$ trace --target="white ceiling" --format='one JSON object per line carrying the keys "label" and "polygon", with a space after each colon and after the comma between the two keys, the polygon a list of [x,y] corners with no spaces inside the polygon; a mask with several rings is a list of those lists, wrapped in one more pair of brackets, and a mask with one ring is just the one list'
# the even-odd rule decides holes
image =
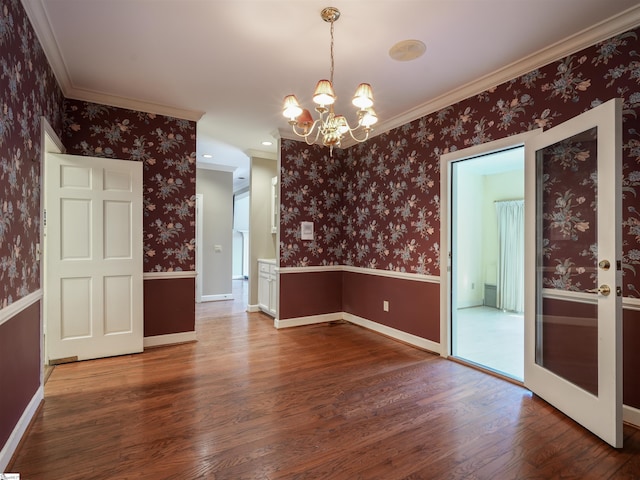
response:
{"label": "white ceiling", "polygon": [[[280,111],[283,96],[294,92],[305,106],[311,107],[311,94],[317,80],[329,77],[329,24],[321,20],[319,11],[328,6],[338,7],[342,14],[335,26],[335,89],[339,98],[336,109],[352,120],[356,116],[349,99],[359,82],[372,84],[380,123],[375,128],[380,133],[425,114],[424,108],[446,94],[554,45],[596,24],[624,12],[616,22],[638,22],[638,0],[206,0],[22,0],[67,97],[198,120],[197,162],[223,165],[234,170],[234,185],[240,185],[239,176],[248,177],[248,153],[264,152],[275,157],[277,143],[272,136],[288,126]],[[396,42],[415,38],[427,44],[425,56],[410,62],[392,61],[387,52]],[[260,144],[267,139],[275,142],[270,148]],[[212,160],[203,159],[202,154],[213,154]]]}

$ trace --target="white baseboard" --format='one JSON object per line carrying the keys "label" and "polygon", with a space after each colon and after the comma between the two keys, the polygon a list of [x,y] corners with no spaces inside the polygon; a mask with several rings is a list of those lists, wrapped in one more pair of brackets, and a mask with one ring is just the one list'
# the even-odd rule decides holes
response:
{"label": "white baseboard", "polygon": [[413,346],[439,354],[441,353],[440,344],[372,321],[344,312],[334,312],[336,313],[308,316],[282,320],[280,319],[274,319],[274,325],[277,329],[301,326],[340,320],[344,320],[349,322],[380,333]]}
{"label": "white baseboard", "polygon": [[343,313],[343,319],[349,322],[377,332],[389,337],[419,348],[425,350],[440,354],[441,350],[440,343],[434,342],[430,340],[419,337],[385,325],[344,312]]}
{"label": "white baseboard", "polygon": [[233,293],[228,294],[206,295],[202,295],[201,298],[201,302],[209,302],[216,301],[229,300],[233,300],[234,298]]}
{"label": "white baseboard", "polygon": [[247,305],[247,309],[246,311],[250,313],[259,312],[260,310],[259,305],[253,305],[249,304]]}
{"label": "white baseboard", "polygon": [[21,417],[12,432],[4,446],[0,452],[0,472],[5,472],[9,462],[14,454],[19,444],[38,408],[40,404],[44,399],[44,390],[43,386],[40,386],[25,409]]}
{"label": "white baseboard", "polygon": [[623,404],[623,421],[627,423],[632,425],[640,430],[640,409],[624,405]]}
{"label": "white baseboard", "polygon": [[281,320],[277,318],[274,319],[274,327],[278,329],[308,325],[333,321],[342,320],[343,316],[342,312],[336,312],[336,313],[316,315]]}
{"label": "white baseboard", "polygon": [[150,347],[154,347],[168,345],[191,342],[196,340],[196,334],[195,330],[190,332],[185,332],[170,334],[145,337],[143,341],[143,345],[145,348]]}

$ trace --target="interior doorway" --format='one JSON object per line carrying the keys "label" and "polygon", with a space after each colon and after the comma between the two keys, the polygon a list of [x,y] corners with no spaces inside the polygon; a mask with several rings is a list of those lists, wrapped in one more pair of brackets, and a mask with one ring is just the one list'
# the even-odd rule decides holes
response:
{"label": "interior doorway", "polygon": [[451,355],[520,381],[524,378],[524,146],[518,146],[458,160],[451,165],[451,200],[450,205],[451,239]]}

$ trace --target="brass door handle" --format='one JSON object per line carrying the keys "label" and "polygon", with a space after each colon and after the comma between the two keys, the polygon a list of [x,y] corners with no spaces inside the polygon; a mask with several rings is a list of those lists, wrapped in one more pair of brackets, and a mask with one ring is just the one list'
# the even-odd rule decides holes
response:
{"label": "brass door handle", "polygon": [[607,296],[610,294],[611,290],[609,286],[605,284],[606,285],[601,285],[600,287],[593,289],[587,289],[586,292],[591,293],[599,293],[605,296]]}

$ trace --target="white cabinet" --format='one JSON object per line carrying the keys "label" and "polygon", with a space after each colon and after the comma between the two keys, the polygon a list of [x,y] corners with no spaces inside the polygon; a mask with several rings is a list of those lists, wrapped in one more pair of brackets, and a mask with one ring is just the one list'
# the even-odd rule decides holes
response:
{"label": "white cabinet", "polygon": [[277,312],[277,304],[278,290],[276,269],[275,260],[258,259],[258,270],[259,274],[258,279],[258,307],[264,312],[275,317]]}

